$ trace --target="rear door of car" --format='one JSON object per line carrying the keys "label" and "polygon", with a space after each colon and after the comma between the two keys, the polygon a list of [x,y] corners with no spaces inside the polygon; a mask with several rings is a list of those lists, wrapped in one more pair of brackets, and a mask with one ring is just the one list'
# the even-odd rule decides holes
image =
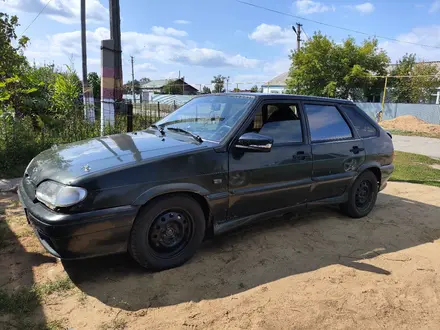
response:
{"label": "rear door of car", "polygon": [[349,187],[352,180],[357,174],[357,169],[365,160],[365,151],[363,142],[359,137],[357,133],[344,113],[338,107],[337,103],[323,102],[304,102],[303,105],[311,142],[313,160],[312,183],[310,195],[310,200],[313,201],[342,195]]}

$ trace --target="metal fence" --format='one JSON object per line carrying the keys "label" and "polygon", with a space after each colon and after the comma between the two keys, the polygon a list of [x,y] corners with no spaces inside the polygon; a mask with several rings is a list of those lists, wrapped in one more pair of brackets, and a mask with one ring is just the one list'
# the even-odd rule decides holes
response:
{"label": "metal fence", "polygon": [[[397,103],[385,103],[384,106],[383,120],[393,119],[399,116],[407,115],[411,115],[423,120],[428,123],[435,124],[440,124],[440,105],[436,104],[419,104]],[[358,102],[357,105],[372,118],[376,120],[378,114],[382,109],[382,103],[374,103]]]}

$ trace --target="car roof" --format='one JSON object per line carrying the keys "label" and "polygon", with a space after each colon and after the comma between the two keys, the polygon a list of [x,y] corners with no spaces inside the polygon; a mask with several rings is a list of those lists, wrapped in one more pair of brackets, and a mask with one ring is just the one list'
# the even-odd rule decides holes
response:
{"label": "car roof", "polygon": [[341,99],[324,97],[312,96],[299,95],[291,94],[286,94],[264,93],[238,92],[233,92],[231,93],[225,93],[205,94],[205,96],[213,95],[226,96],[224,95],[231,96],[251,96],[256,97],[259,99],[268,99],[275,100],[273,99],[287,100],[292,99],[292,100],[315,101],[323,102],[340,103],[353,104],[353,101]]}

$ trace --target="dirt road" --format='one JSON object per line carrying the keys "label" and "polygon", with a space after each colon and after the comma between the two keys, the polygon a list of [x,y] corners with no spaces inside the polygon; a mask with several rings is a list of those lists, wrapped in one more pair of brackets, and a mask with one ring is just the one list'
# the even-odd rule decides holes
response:
{"label": "dirt road", "polygon": [[[318,209],[294,219],[278,219],[207,241],[193,260],[179,268],[158,273],[148,273],[139,268],[126,256],[111,257],[77,262],[61,263],[39,257],[40,248],[32,235],[18,238],[15,253],[0,253],[0,286],[8,291],[33,282],[38,284],[63,276],[67,273],[74,283],[74,289],[50,294],[38,307],[35,319],[48,321],[58,320],[66,327],[77,329],[204,329],[311,329],[321,328],[342,329],[354,328],[438,329],[440,322],[440,188],[402,183],[390,183],[384,192],[380,194],[376,208],[368,218],[353,220],[343,216],[333,209]],[[24,229],[18,224],[12,224],[13,233]],[[18,211],[12,208],[6,210],[6,216]]]}

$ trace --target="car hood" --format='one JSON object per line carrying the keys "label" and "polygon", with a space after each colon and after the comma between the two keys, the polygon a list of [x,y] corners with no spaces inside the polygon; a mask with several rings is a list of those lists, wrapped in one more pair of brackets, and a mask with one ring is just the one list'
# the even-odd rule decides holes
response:
{"label": "car hood", "polygon": [[71,185],[78,178],[95,174],[119,167],[131,166],[178,153],[196,150],[214,146],[209,142],[198,143],[184,137],[180,140],[168,136],[162,137],[146,131],[131,133],[121,134],[91,139],[60,146],[55,146],[41,153],[33,159],[26,169],[25,175],[35,185],[48,179]]}

